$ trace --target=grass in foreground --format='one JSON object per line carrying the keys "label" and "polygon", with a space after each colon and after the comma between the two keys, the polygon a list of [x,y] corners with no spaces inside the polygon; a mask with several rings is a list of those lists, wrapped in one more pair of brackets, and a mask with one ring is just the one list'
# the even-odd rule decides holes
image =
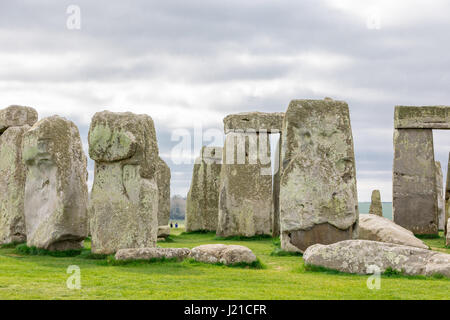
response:
{"label": "grass in foreground", "polygon": [[[412,277],[390,274],[382,275],[381,290],[369,290],[366,284],[368,276],[345,274],[335,272],[309,271],[304,267],[302,256],[283,256],[271,255],[275,248],[273,239],[265,238],[254,240],[216,240],[214,234],[184,234],[182,229],[173,229],[172,242],[157,244],[162,247],[184,247],[191,248],[202,244],[213,243],[238,244],[249,247],[257,256],[264,268],[236,268],[217,265],[210,265],[188,260],[182,262],[162,261],[147,263],[135,263],[124,265],[111,265],[105,264],[107,257],[90,254],[90,241],[85,242],[86,249],[80,255],[73,257],[58,257],[38,255],[24,255],[16,252],[14,248],[0,248],[0,299],[447,299],[450,291],[450,280],[446,278]],[[81,271],[81,290],[69,290],[65,284],[69,276],[66,269],[71,265],[78,265]],[[432,248],[445,240],[441,239],[424,239]],[[440,251],[450,253],[449,249],[439,247]]]}

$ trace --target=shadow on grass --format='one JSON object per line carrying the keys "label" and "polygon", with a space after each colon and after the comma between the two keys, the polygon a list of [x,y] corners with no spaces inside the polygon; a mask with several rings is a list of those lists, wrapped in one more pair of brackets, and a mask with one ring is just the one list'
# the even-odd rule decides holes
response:
{"label": "shadow on grass", "polygon": [[272,239],[272,236],[268,235],[257,235],[249,237],[241,236],[236,236],[224,237],[216,236],[215,235],[214,240],[225,241],[252,241],[265,240]]}
{"label": "shadow on grass", "polygon": [[281,244],[280,239],[278,236],[277,238],[273,238],[272,244],[275,248],[274,249],[270,254],[272,256],[297,256],[301,257],[302,255],[302,253],[298,252],[292,252],[286,251],[281,249]]}
{"label": "shadow on grass", "polygon": [[64,257],[73,257],[78,256],[82,253],[83,249],[76,250],[54,251],[52,251],[44,249],[36,248],[35,246],[29,247],[25,244],[20,244],[15,247],[15,252],[18,254],[24,255],[41,256]]}

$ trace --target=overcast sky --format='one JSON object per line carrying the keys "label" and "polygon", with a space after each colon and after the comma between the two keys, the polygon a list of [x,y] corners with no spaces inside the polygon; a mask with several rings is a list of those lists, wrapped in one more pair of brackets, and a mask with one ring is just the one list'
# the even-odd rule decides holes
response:
{"label": "overcast sky", "polygon": [[[149,114],[155,122],[161,155],[172,169],[172,194],[186,195],[190,184],[192,164],[177,165],[171,161],[171,150],[178,142],[170,140],[175,129],[191,129],[195,126],[223,130],[222,120],[227,114],[248,111],[284,112],[292,99],[332,97],[349,103],[355,145],[359,201],[369,201],[371,189],[381,189],[382,201],[392,201],[393,113],[395,105],[450,105],[450,1],[401,0],[357,1],[322,0],[300,1],[227,0],[131,1],[64,1],[58,0],[22,1],[0,1],[0,108],[15,104],[31,106],[37,109],[40,119],[57,113],[77,123],[87,151],[87,133],[93,113],[106,109]],[[446,170],[450,141],[450,132],[434,132],[436,160],[440,160]],[[71,4],[81,9],[81,29],[68,29],[67,20],[74,16],[66,11]],[[92,167],[91,161],[89,175],[92,183]]]}

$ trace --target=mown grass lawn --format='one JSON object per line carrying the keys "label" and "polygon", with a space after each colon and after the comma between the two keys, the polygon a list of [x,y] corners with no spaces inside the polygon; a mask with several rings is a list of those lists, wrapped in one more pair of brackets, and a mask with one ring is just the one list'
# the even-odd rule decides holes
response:
{"label": "mown grass lawn", "polygon": [[[395,276],[382,276],[380,291],[367,289],[367,276],[305,271],[301,256],[270,256],[275,247],[271,238],[247,241],[216,240],[213,234],[182,234],[183,229],[176,229],[172,238],[174,242],[158,243],[162,247],[193,247],[201,244],[212,243],[241,244],[250,247],[265,266],[265,269],[251,269],[202,264],[189,261],[179,262],[163,262],[114,266],[106,264],[105,260],[91,260],[79,256],[73,257],[30,256],[17,254],[14,248],[0,248],[0,299],[450,299],[450,279]],[[78,265],[81,270],[81,290],[71,290],[67,288],[66,281],[69,276],[66,272],[68,265]],[[450,249],[445,249],[441,239],[423,240],[438,250],[450,253]],[[85,245],[89,249],[89,241]]]}

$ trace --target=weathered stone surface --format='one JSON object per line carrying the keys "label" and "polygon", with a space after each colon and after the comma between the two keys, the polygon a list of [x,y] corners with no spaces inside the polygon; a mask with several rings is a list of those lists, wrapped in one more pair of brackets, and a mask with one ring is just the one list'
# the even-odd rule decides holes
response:
{"label": "weathered stone surface", "polygon": [[219,211],[217,235],[225,237],[232,236],[244,236],[248,237],[256,235],[271,234],[272,210],[272,179],[270,151],[270,142],[267,135],[236,133],[230,133],[226,135],[222,168],[220,177],[219,198]]}
{"label": "weathered stone surface", "polygon": [[27,125],[16,127],[10,127],[0,134],[0,244],[16,242],[24,242],[26,239],[26,234],[24,208],[24,199],[26,172],[26,167],[22,161],[22,141],[24,133],[31,127]]}
{"label": "weathered stone surface", "polygon": [[445,218],[445,198],[444,193],[443,178],[443,174],[440,161],[436,161],[435,163],[436,169],[436,189],[437,199],[438,221],[438,229],[440,230],[444,230],[446,221]]}
{"label": "weathered stone surface", "polygon": [[348,105],[344,102],[328,99],[322,100],[292,100],[285,115],[282,133],[282,166],[280,192],[281,242],[283,250],[292,251],[303,251],[309,246],[316,243],[326,244],[347,239],[358,238],[358,208],[356,184],[355,164],[352,135]]}
{"label": "weathered stone surface", "polygon": [[196,159],[194,166],[191,184],[186,203],[186,231],[190,232],[202,230],[217,231],[218,217],[219,187],[220,174],[222,163],[222,147],[203,147],[201,153],[202,156]]}
{"label": "weathered stone surface", "polygon": [[256,256],[253,253],[250,249],[244,246],[236,245],[212,244],[206,244],[208,245],[203,245],[193,248],[191,251],[190,257],[197,261],[207,263],[222,263],[226,265],[230,265],[238,263],[251,263],[257,260]]}
{"label": "weathered stone surface", "polygon": [[[450,232],[447,232],[446,235],[446,246],[450,246]],[[450,227],[450,217],[447,221],[446,225],[447,227],[447,231]]]}
{"label": "weathered stone surface", "polygon": [[27,125],[32,126],[37,122],[38,116],[36,110],[30,107],[19,106],[13,105],[1,110],[0,111],[0,134],[10,127],[20,126]]}
{"label": "weathered stone surface", "polygon": [[275,133],[279,133],[282,128],[284,113],[279,112],[277,113],[251,112],[246,112],[242,113],[234,114],[228,116],[223,119],[225,135],[231,132],[253,130],[256,132],[263,131]]}
{"label": "weathered stone surface", "polygon": [[94,115],[89,132],[89,150],[91,158],[95,160],[95,174],[89,210],[92,239],[92,252],[106,254],[115,253],[118,249],[155,247],[158,229],[158,193],[157,178],[155,173],[158,163],[158,149],[153,121],[150,116],[128,113],[115,113],[104,111]]}
{"label": "weathered stone surface", "polygon": [[393,221],[397,224],[411,231],[415,234],[438,234],[438,219],[436,185],[436,176],[432,129],[399,129],[394,131],[394,153],[393,176]]}
{"label": "weathered stone surface", "polygon": [[169,236],[170,234],[170,226],[166,225],[164,226],[159,226],[158,228],[158,232],[157,237],[160,238],[165,238]]}
{"label": "weathered stone surface", "polygon": [[280,189],[281,169],[281,165],[280,161],[281,157],[281,136],[280,136],[276,147],[275,154],[278,156],[275,156],[274,163],[273,187],[272,191],[273,195],[273,203],[272,224],[272,237],[276,237],[280,236]]}
{"label": "weathered stone surface", "polygon": [[369,211],[370,214],[373,214],[379,216],[383,216],[382,208],[382,204],[381,200],[380,191],[378,190],[373,190],[371,198],[371,203]]}
{"label": "weathered stone surface", "polygon": [[59,116],[52,116],[39,121],[24,134],[23,141],[23,151],[22,158],[27,167],[27,172],[25,188],[25,203],[24,207],[27,237],[27,245],[50,250],[64,250],[81,248],[84,239],[87,235],[87,207],[88,203],[87,176],[87,160],[83,150],[79,132],[74,123]]}
{"label": "weathered stone surface", "polygon": [[[449,154],[449,158],[447,172],[446,184],[445,193],[445,221],[447,221],[450,217],[450,152]],[[448,224],[445,225],[444,234],[448,236]]]}
{"label": "weathered stone surface", "polygon": [[403,272],[408,275],[420,275],[431,276],[435,274],[441,274],[450,278],[450,255],[429,250],[406,246],[388,243],[365,240],[347,240],[328,245],[317,244],[310,247],[306,250],[303,256],[306,265],[314,265],[349,273],[366,274],[374,273],[370,269],[371,266],[377,266],[382,273],[389,268]]}
{"label": "weathered stone surface", "polygon": [[394,125],[396,129],[450,129],[450,107],[447,106],[395,106]]}
{"label": "weathered stone surface", "polygon": [[149,248],[138,248],[122,249],[118,250],[115,256],[115,260],[140,260],[161,259],[163,258],[168,259],[172,259],[183,260],[188,257],[191,251],[187,248],[156,248],[153,247]]}
{"label": "weathered stone surface", "polygon": [[170,188],[171,172],[169,167],[159,156],[156,175],[158,188],[159,191],[158,196],[158,226],[167,226],[169,222],[170,216]]}
{"label": "weathered stone surface", "polygon": [[398,225],[386,218],[371,214],[361,214],[359,217],[359,239],[364,240],[370,240],[397,244],[411,246],[426,249],[430,248],[422,241],[414,236],[412,232]]}

